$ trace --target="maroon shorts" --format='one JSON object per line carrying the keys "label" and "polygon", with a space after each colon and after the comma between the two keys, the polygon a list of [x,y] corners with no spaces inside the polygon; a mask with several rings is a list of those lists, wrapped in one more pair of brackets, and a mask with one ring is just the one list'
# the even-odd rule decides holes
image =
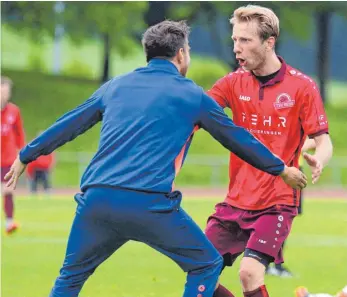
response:
{"label": "maroon shorts", "polygon": [[4,166],[6,167],[1,167],[1,183],[5,183],[5,179],[4,178],[6,174],[10,171],[11,167],[12,166]]}
{"label": "maroon shorts", "polygon": [[205,233],[206,235],[223,257],[227,266],[231,266],[237,257],[244,252],[246,248],[260,252],[269,256],[276,264],[283,263],[282,244],[288,236],[291,229],[292,222],[297,213],[297,208],[292,206],[280,205],[273,206],[264,210],[252,211],[245,210],[234,207],[224,202],[216,204],[216,212],[209,217]]}

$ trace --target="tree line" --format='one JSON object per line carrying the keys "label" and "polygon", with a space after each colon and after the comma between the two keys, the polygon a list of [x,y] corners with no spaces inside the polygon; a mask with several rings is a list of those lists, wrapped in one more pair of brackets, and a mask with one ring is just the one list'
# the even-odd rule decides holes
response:
{"label": "tree line", "polygon": [[[44,2],[28,1],[24,2],[2,1],[1,6],[2,22],[15,32],[28,36],[33,42],[39,42],[45,35],[53,38],[62,33],[57,32],[58,25],[63,25],[65,35],[69,37],[76,45],[83,43],[86,39],[99,38],[103,45],[103,54],[99,61],[103,65],[100,77],[102,83],[110,77],[111,50],[117,52],[123,57],[131,54],[146,27],[167,19],[185,19],[190,24],[198,21],[199,15],[204,14],[208,21],[204,25],[213,30],[212,39],[217,44],[217,48],[221,48],[231,42],[230,36],[222,36],[215,24],[218,16],[222,16],[228,19],[237,7],[249,4],[249,2],[224,2],[218,1],[204,2],[182,1],[159,1],[91,2],[77,2],[73,1],[57,2]],[[274,2],[266,2],[266,6],[274,10],[281,20],[281,31],[285,31],[297,39],[306,40],[311,36],[313,28],[310,21],[313,14],[318,32],[316,42],[318,51],[317,58],[317,75],[323,99],[326,100],[326,83],[328,79],[329,59],[329,46],[330,22],[332,14],[337,13],[347,18],[347,7],[346,2],[287,2],[278,1]],[[233,70],[236,66],[236,60],[224,60]],[[255,4],[264,5],[263,2],[251,2]]]}

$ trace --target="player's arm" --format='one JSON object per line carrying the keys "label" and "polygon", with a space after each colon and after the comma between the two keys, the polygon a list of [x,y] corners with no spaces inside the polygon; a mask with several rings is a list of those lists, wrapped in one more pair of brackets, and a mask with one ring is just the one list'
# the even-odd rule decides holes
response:
{"label": "player's arm", "polygon": [[301,151],[304,152],[315,149],[316,147],[316,143],[314,139],[307,138],[304,143],[303,147],[302,147]]}
{"label": "player's arm", "polygon": [[19,150],[23,148],[25,144],[25,134],[24,130],[23,123],[20,112],[18,110],[18,112],[15,123],[15,129],[16,135],[15,137],[16,145],[18,149]]}
{"label": "player's arm", "polygon": [[325,133],[324,134],[316,136],[313,139],[315,143],[315,152],[313,156],[319,160],[324,168],[329,162],[332,156],[333,152],[333,146],[329,134]]}
{"label": "player's arm", "polygon": [[228,98],[230,97],[231,93],[232,73],[230,73],[217,81],[212,87],[211,89],[207,91],[207,95],[214,99],[223,109],[227,107],[231,108]]}
{"label": "player's arm", "polygon": [[285,182],[295,188],[304,188],[306,185],[306,178],[297,168],[288,168],[281,159],[276,156],[264,145],[245,129],[234,124],[232,120],[227,116],[219,105],[212,99],[205,94],[203,94],[201,103],[200,112],[198,116],[197,124],[208,132],[227,149],[235,154],[240,158],[256,168],[275,176],[281,175]]}
{"label": "player's arm", "polygon": [[50,127],[23,148],[19,154],[5,178],[8,181],[6,186],[15,189],[20,175],[24,172],[26,165],[37,158],[42,155],[47,155],[53,152],[57,148],[72,140],[92,127],[102,119],[102,115],[104,111],[104,107],[102,98],[110,82],[108,82],[100,88],[85,102],[61,117]]}
{"label": "player's arm", "polygon": [[51,153],[56,149],[68,142],[72,140],[92,127],[102,119],[103,110],[104,108],[102,98],[105,91],[109,83],[107,83],[100,88],[87,100],[82,104],[78,106],[74,109],[68,112],[61,117],[50,127],[24,147],[20,152],[19,156],[20,160],[23,164],[27,164],[42,155],[47,155]]}
{"label": "player's arm", "polygon": [[302,105],[300,117],[304,131],[309,137],[309,138],[314,140],[316,149],[313,155],[306,153],[302,154],[310,167],[312,174],[312,182],[314,183],[318,181],[323,169],[328,163],[332,156],[333,150],[333,146],[329,134],[328,122],[321,97],[316,84],[312,82],[313,83],[308,84],[302,93]]}

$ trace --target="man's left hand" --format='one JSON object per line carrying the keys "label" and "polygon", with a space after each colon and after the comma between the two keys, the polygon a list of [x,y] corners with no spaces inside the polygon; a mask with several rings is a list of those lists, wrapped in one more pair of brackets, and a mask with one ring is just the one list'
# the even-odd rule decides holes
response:
{"label": "man's left hand", "polygon": [[24,171],[26,167],[26,165],[21,162],[19,158],[19,156],[18,155],[16,159],[14,162],[11,167],[10,171],[4,176],[5,181],[8,181],[6,185],[6,187],[10,188],[15,189],[19,178]]}
{"label": "man's left hand", "polygon": [[318,180],[322,172],[323,168],[323,166],[321,162],[313,155],[312,155],[305,152],[304,151],[303,156],[307,163],[310,167],[312,174],[312,183],[315,184]]}

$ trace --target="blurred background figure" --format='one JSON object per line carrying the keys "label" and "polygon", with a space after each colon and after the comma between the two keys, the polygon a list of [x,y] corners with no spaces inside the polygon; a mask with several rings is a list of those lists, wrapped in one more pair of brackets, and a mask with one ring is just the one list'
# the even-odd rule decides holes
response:
{"label": "blurred background figure", "polygon": [[326,293],[318,293],[314,294],[309,292],[307,288],[303,287],[298,287],[295,291],[295,297],[347,297],[347,286],[340,291],[340,292],[335,295],[331,295]]}
{"label": "blurred background figure", "polygon": [[11,166],[15,159],[18,152],[25,144],[25,136],[20,110],[15,104],[9,102],[11,95],[13,84],[12,80],[10,78],[2,76],[1,79],[1,189],[4,209],[5,217],[5,228],[6,234],[10,234],[17,230],[18,225],[14,220],[14,191],[11,189],[6,187],[4,180],[5,175],[9,172]]}
{"label": "blurred background figure", "polygon": [[[51,184],[51,173],[54,167],[55,163],[55,153],[52,153],[48,155],[43,155],[38,158],[34,161],[28,164],[27,169],[27,176],[29,183],[30,191],[32,195],[36,195],[38,191],[38,186],[42,185],[46,198],[49,198],[52,185]],[[38,137],[42,132],[41,130],[38,134]]]}

